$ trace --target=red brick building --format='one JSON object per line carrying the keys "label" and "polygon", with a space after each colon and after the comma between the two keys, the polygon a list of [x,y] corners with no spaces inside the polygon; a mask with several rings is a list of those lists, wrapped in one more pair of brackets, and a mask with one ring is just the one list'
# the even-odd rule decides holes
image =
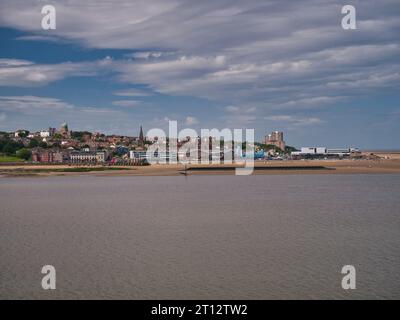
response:
{"label": "red brick building", "polygon": [[63,153],[61,151],[55,150],[36,150],[32,151],[32,162],[51,163],[62,163],[64,159]]}

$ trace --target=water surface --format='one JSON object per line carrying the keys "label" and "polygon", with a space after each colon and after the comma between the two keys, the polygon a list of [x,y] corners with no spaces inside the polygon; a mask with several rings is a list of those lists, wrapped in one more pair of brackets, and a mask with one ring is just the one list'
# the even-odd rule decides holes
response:
{"label": "water surface", "polygon": [[[0,178],[0,299],[18,298],[89,299],[99,298],[140,299],[243,299],[373,298],[400,298],[400,175],[299,175],[211,176],[180,177],[92,177]],[[57,271],[57,290],[45,292],[41,287],[41,267],[48,264],[54,265]],[[341,267],[348,264],[355,265],[357,272],[357,290],[346,291],[341,288]]]}

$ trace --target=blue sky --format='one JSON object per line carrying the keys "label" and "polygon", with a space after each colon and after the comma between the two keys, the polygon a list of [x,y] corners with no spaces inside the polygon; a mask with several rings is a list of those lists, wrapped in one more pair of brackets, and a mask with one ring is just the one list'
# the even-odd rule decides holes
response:
{"label": "blue sky", "polygon": [[[337,1],[183,1],[101,1],[38,1],[2,0],[0,6],[0,131],[12,131],[22,128],[38,130],[67,121],[71,129],[137,135],[141,124],[146,131],[152,128],[166,128],[169,120],[177,120],[180,128],[255,128],[257,141],[273,130],[284,130],[287,144],[297,146],[359,147],[365,149],[399,149],[400,91],[400,7],[397,1],[351,1],[357,10],[357,30],[341,29],[341,3]],[[57,30],[41,30],[41,7],[46,4],[55,5],[57,15]]]}

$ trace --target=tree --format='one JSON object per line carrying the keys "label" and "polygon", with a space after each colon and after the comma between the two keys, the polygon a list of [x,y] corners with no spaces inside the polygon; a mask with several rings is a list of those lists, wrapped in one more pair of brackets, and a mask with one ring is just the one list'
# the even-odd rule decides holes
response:
{"label": "tree", "polygon": [[39,142],[35,139],[31,139],[28,146],[30,148],[34,148],[39,146]]}
{"label": "tree", "polygon": [[18,136],[22,138],[24,138],[28,136],[29,135],[29,131],[25,130],[21,130],[23,131],[18,132]]}
{"label": "tree", "polygon": [[48,146],[46,142],[42,141],[39,143],[39,147],[43,148],[47,148]]}
{"label": "tree", "polygon": [[5,145],[4,145],[2,149],[3,153],[5,153],[9,155],[15,155],[15,152],[20,149],[25,147],[24,146],[22,143],[18,142],[11,141],[7,141]]}
{"label": "tree", "polygon": [[298,151],[297,148],[290,146],[286,146],[285,151],[286,153],[290,153],[294,151]]}
{"label": "tree", "polygon": [[23,148],[17,151],[17,157],[18,157],[22,159],[27,160],[31,157],[31,153],[30,149],[24,148]]}
{"label": "tree", "polygon": [[56,133],[53,135],[53,139],[55,140],[59,140],[63,137],[62,136],[60,133]]}
{"label": "tree", "polygon": [[92,135],[92,133],[87,131],[75,131],[71,132],[71,138],[78,140],[82,142],[86,141],[85,140],[84,138],[85,136],[89,138],[90,139]]}
{"label": "tree", "polygon": [[7,154],[10,155],[14,154],[15,152],[15,151],[11,142],[7,142],[9,143],[6,143],[3,147],[2,151]]}

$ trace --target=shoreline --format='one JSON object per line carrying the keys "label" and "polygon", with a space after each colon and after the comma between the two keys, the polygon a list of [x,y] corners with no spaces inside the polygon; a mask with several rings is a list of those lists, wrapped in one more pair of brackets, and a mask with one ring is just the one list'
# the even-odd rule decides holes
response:
{"label": "shoreline", "polygon": [[[165,176],[198,175],[235,175],[235,167],[241,167],[244,165],[236,164],[194,164],[186,166],[186,172],[184,164],[161,164],[145,166],[125,166],[117,167],[95,166],[43,165],[21,164],[12,166],[0,165],[0,178],[5,177],[35,177],[88,175],[91,176]],[[277,161],[256,161],[253,175],[297,174],[295,175],[320,174],[400,174],[400,159],[387,160],[387,159],[378,160],[299,160]]]}

